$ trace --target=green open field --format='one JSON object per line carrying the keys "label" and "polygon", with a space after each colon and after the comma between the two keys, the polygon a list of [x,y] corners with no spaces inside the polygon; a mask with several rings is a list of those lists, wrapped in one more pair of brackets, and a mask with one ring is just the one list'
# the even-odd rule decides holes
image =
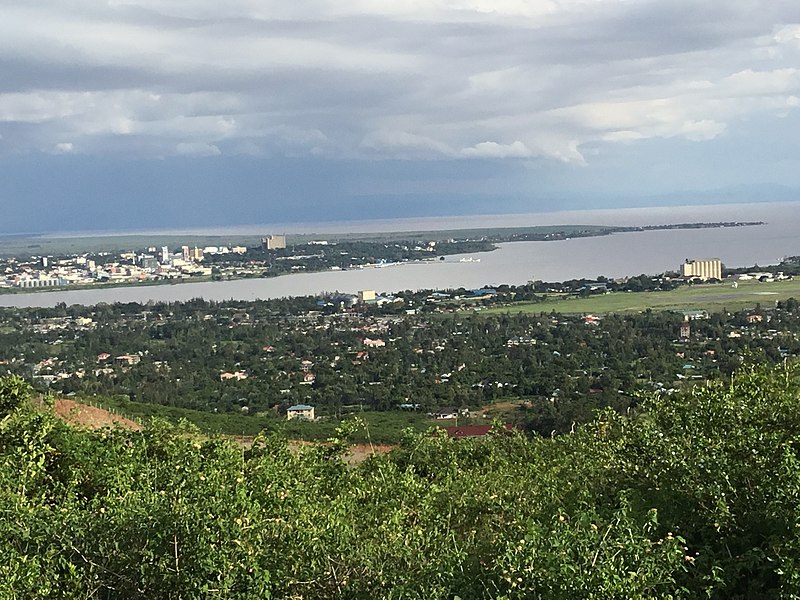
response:
{"label": "green open field", "polygon": [[343,413],[340,418],[324,415],[316,422],[292,421],[274,415],[250,416],[233,413],[218,413],[135,402],[118,397],[75,398],[75,399],[110,411],[138,422],[145,422],[154,417],[174,422],[185,420],[197,426],[203,433],[239,436],[254,436],[263,431],[281,433],[290,439],[303,440],[324,440],[336,435],[336,429],[341,421],[360,417],[366,426],[354,434],[351,440],[357,443],[398,443],[405,429],[410,428],[421,433],[433,427],[454,424],[450,422],[436,421],[419,412],[377,411],[356,411],[352,413]]}
{"label": "green open field", "polygon": [[553,295],[544,302],[534,303],[522,303],[484,310],[482,314],[489,313],[527,312],[534,313],[555,311],[559,313],[574,314],[602,314],[620,312],[636,312],[648,309],[659,310],[706,310],[711,312],[749,308],[759,304],[765,307],[773,306],[776,301],[785,300],[791,297],[800,299],[800,279],[767,283],[751,282],[740,282],[737,288],[733,288],[730,283],[708,284],[685,286],[666,292],[643,292],[639,293],[619,292],[583,298],[567,297],[563,295]]}

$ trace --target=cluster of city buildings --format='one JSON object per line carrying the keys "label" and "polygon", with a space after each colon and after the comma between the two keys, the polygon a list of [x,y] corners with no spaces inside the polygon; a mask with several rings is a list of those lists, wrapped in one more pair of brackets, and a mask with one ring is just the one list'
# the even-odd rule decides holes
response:
{"label": "cluster of city buildings", "polygon": [[34,257],[28,260],[8,259],[0,264],[0,288],[43,288],[72,285],[88,285],[107,282],[137,282],[156,279],[178,279],[201,275],[211,275],[211,267],[201,265],[206,255],[225,254],[245,254],[248,248],[241,246],[223,247],[211,246],[202,248],[185,246],[173,252],[168,246],[150,247],[141,252],[103,253],[92,255],[87,254],[68,257],[52,258],[48,256]]}
{"label": "cluster of city buildings", "polygon": [[[88,285],[107,282],[133,283],[156,279],[178,279],[201,275],[211,275],[211,267],[202,264],[206,257],[217,255],[244,255],[249,250],[244,246],[207,246],[202,248],[183,245],[175,251],[168,246],[152,247],[136,252],[84,254],[64,257],[34,256],[28,259],[9,258],[4,260],[0,259],[0,288],[44,288],[73,285]],[[283,249],[287,247],[285,235],[270,234],[262,238],[262,246],[268,250]]]}

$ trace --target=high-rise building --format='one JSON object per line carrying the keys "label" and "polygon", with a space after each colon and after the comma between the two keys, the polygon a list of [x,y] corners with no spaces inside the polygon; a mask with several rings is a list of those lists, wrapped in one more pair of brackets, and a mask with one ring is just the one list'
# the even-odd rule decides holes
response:
{"label": "high-rise building", "polygon": [[691,329],[689,317],[690,316],[686,315],[680,329],[680,338],[683,340],[689,340],[691,336]]}
{"label": "high-rise building", "polygon": [[170,254],[168,246],[162,246],[161,251],[161,260],[162,264],[165,264],[170,262]]}
{"label": "high-rise building", "polygon": [[697,278],[706,280],[711,279],[722,280],[722,264],[720,259],[689,259],[687,258],[680,268],[681,276],[687,278]]}
{"label": "high-rise building", "polygon": [[182,245],[182,257],[184,261],[188,262],[190,259],[190,251],[188,246],[184,245],[183,247]]}
{"label": "high-rise building", "polygon": [[262,238],[262,245],[265,250],[269,250],[280,249],[286,248],[286,235],[275,235],[271,234]]}
{"label": "high-rise building", "polygon": [[151,270],[155,270],[159,267],[159,263],[155,256],[149,255],[141,255],[139,260],[140,266],[144,269]]}

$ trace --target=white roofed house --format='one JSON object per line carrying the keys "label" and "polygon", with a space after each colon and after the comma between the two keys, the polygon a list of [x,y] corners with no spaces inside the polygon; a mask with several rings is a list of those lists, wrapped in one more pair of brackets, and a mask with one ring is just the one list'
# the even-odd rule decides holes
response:
{"label": "white roofed house", "polygon": [[287,420],[293,420],[297,419],[304,420],[315,420],[315,410],[313,406],[307,405],[295,405],[287,408]]}

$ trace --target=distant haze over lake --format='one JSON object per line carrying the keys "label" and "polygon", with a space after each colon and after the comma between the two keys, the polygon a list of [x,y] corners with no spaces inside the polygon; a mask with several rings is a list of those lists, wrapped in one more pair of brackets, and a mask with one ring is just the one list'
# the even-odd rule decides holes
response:
{"label": "distant haze over lake", "polygon": [[378,220],[360,220],[289,223],[270,223],[235,226],[173,229],[121,230],[116,231],[50,232],[44,237],[110,237],[122,235],[149,235],[156,236],[194,235],[227,236],[251,235],[257,238],[267,233],[311,234],[366,233],[512,227],[527,227],[553,225],[601,225],[636,226],[700,222],[737,221],[769,221],[772,216],[781,218],[796,211],[800,212],[800,197],[797,202],[731,204],[561,211],[555,212],[471,215],[440,217],[421,217]]}

